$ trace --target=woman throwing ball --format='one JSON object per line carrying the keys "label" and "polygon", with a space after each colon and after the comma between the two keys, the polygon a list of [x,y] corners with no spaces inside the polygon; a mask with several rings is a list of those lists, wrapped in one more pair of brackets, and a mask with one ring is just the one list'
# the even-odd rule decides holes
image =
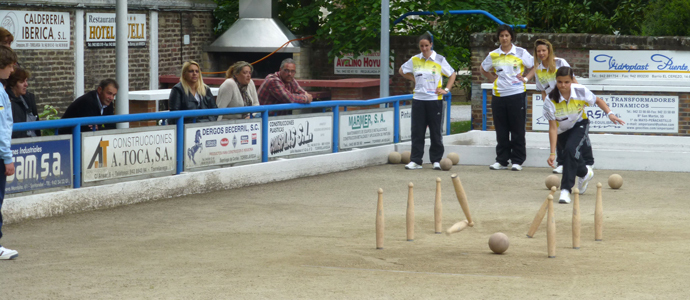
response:
{"label": "woman throwing ball", "polygon": [[[412,106],[411,127],[412,141],[411,162],[404,167],[408,169],[421,169],[424,150],[426,128],[429,128],[431,143],[429,151],[429,158],[435,170],[441,170],[440,162],[444,152],[441,131],[442,122],[443,96],[449,93],[454,83],[456,74],[445,58],[432,50],[431,36],[425,32],[418,40],[421,53],[414,56],[400,67],[399,72],[404,78],[415,82]],[[442,76],[449,77],[446,87],[442,87]]]}
{"label": "woman throwing ball", "polygon": [[570,193],[574,184],[575,176],[577,176],[579,193],[584,194],[587,188],[588,182],[592,179],[594,174],[592,168],[587,166],[581,150],[585,145],[588,138],[589,124],[584,107],[596,105],[604,111],[609,119],[615,124],[626,124],[615,115],[604,101],[593,94],[589,89],[582,85],[573,83],[574,78],[572,69],[568,67],[560,67],[556,73],[556,87],[546,97],[543,108],[543,115],[549,122],[550,155],[546,162],[555,169],[555,152],[557,145],[562,149],[563,163],[563,174],[561,182],[561,191],[559,203],[570,203]]}

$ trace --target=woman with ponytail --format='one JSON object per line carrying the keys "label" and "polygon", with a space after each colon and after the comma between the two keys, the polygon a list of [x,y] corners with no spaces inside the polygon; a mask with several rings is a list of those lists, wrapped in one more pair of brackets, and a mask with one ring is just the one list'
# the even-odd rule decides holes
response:
{"label": "woman with ponytail", "polygon": [[548,95],[544,101],[543,115],[549,122],[550,155],[547,161],[548,165],[555,168],[555,153],[557,146],[562,149],[563,163],[563,174],[561,182],[561,191],[559,203],[570,203],[570,194],[577,175],[579,193],[584,194],[590,181],[594,175],[592,168],[586,165],[585,159],[581,152],[588,139],[589,123],[585,110],[586,106],[596,105],[605,112],[611,122],[622,125],[626,123],[616,116],[602,99],[596,96],[585,86],[575,83],[572,69],[568,67],[560,67],[556,73],[556,87]]}
{"label": "woman with ponytail", "polygon": [[[256,87],[251,77],[253,70],[252,65],[244,61],[240,61],[230,66],[226,73],[226,79],[219,89],[218,96],[216,101],[219,108],[232,107],[257,106],[259,105],[258,97]],[[234,115],[227,115],[219,116],[218,120],[225,119],[249,118],[249,114],[238,114]]]}

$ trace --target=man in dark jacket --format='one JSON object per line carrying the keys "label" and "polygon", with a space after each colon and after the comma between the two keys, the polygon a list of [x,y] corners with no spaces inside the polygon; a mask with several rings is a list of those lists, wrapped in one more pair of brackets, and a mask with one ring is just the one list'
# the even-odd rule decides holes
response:
{"label": "man in dark jacket", "polygon": [[[112,79],[105,79],[100,82],[96,90],[89,92],[78,98],[69,105],[61,119],[85,117],[100,116],[114,115],[114,108],[113,102],[119,88],[118,83]],[[81,132],[87,132],[92,130],[115,129],[116,123],[108,123],[110,124],[90,125],[81,126]],[[59,132],[71,133],[71,128],[62,128]]]}

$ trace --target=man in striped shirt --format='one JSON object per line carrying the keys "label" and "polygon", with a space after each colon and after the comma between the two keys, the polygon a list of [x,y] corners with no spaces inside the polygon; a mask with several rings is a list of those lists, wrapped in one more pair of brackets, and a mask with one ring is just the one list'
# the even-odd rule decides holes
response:
{"label": "man in striped shirt", "polygon": [[267,76],[258,91],[258,97],[261,105],[288,103],[299,103],[308,104],[312,102],[313,96],[302,89],[294,78],[296,71],[296,65],[293,59],[289,58],[281,61],[280,71]]}

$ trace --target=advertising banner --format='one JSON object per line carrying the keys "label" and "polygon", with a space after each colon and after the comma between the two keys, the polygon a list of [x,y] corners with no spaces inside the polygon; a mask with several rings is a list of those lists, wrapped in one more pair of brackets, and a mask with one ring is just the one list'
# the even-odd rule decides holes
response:
{"label": "advertising banner", "polygon": [[[678,96],[660,96],[656,95],[644,96],[618,95],[601,95],[600,98],[605,101],[615,114],[625,122],[625,125],[615,125],[610,120],[598,106],[586,107],[585,111],[590,121],[590,132],[622,132],[645,133],[678,133]],[[532,127],[534,131],[548,131],[549,127],[548,122],[543,116],[543,102],[540,94],[533,94],[533,105],[532,110],[533,114],[532,123]]]}
{"label": "advertising banner", "polygon": [[225,165],[246,162],[256,162],[261,161],[261,119],[252,119],[248,120],[240,120],[214,123],[214,125],[201,124],[185,124],[185,143],[184,147],[186,155],[184,163],[185,170],[217,165]]}
{"label": "advertising banner", "polygon": [[68,12],[27,11],[12,11],[0,10],[0,26],[6,29],[13,35],[14,39],[11,45],[11,49],[70,49],[70,20]]}
{"label": "advertising banner", "polygon": [[71,136],[49,136],[43,137],[16,139],[12,140],[11,150],[13,155],[15,168],[15,174],[7,177],[6,194],[16,193],[30,192],[63,187],[71,187],[73,183],[72,164],[72,149]]}
{"label": "advertising banner", "polygon": [[332,146],[333,117],[332,113],[320,114],[307,114],[296,116],[290,116],[276,117],[269,120],[268,138],[269,142],[269,157],[277,157],[293,155],[301,155],[323,153],[328,153],[332,152]]}
{"label": "advertising banner", "polygon": [[590,50],[589,75],[591,79],[618,79],[647,81],[651,80],[672,81],[687,81],[690,77],[690,52],[686,51],[642,50]]}
{"label": "advertising banner", "polygon": [[[86,24],[86,41],[87,47],[115,47],[116,33],[116,13],[87,13],[85,22]],[[146,14],[128,14],[127,18],[128,24],[128,28],[127,32],[128,38],[128,47],[142,47],[146,46]]]}
{"label": "advertising banner", "polygon": [[[356,59],[352,53],[346,54],[341,58],[336,58],[334,61],[334,74],[346,75],[350,74],[355,75],[376,75],[380,74],[381,61],[380,52],[372,52],[360,55]],[[390,61],[389,75],[393,75],[394,67],[394,63]]]}
{"label": "advertising banner", "polygon": [[385,144],[389,144],[394,142],[394,109],[390,108],[386,109],[362,110],[347,112],[341,112],[339,119],[339,145],[340,149],[348,149],[356,147],[364,147]]}
{"label": "advertising banner", "polygon": [[[400,111],[400,122],[399,137],[400,141],[406,141],[411,140],[411,110],[412,112],[411,106],[401,106]],[[447,126],[446,106],[444,101],[442,121],[442,134],[445,135]],[[428,127],[425,136],[427,138],[430,136]]]}
{"label": "advertising banner", "polygon": [[174,174],[176,166],[176,143],[175,128],[157,130],[149,128],[142,128],[115,130],[100,132],[82,133],[82,178],[84,183],[138,176],[144,176],[161,173],[166,174]]}

